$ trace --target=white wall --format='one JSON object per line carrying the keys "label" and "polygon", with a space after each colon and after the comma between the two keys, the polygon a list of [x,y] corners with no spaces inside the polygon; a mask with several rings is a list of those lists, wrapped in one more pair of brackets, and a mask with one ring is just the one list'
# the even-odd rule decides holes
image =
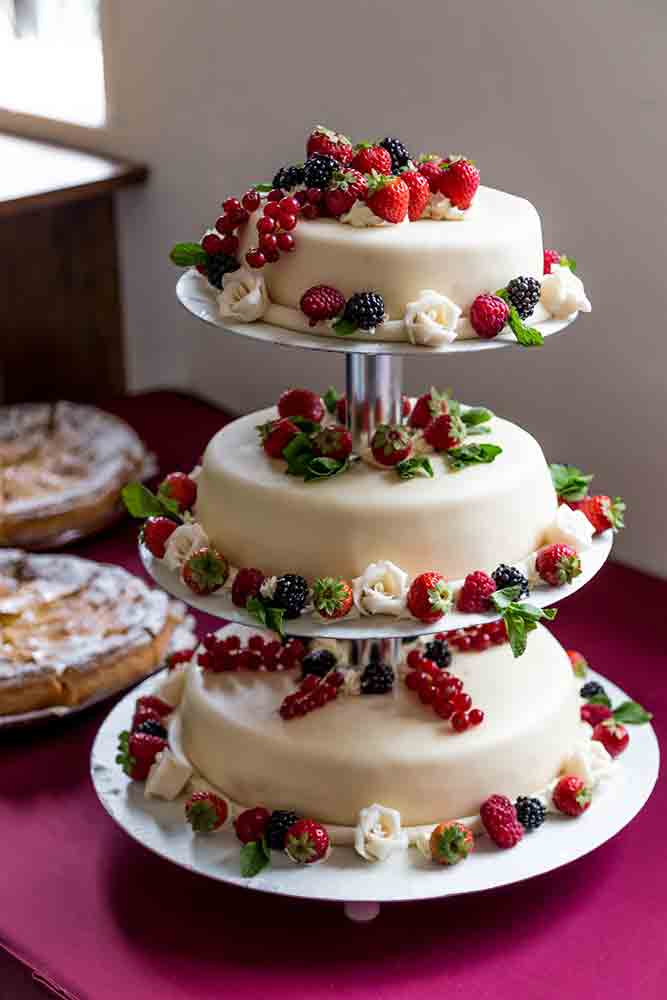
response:
{"label": "white wall", "polygon": [[[76,133],[78,144],[148,161],[153,171],[149,187],[122,195],[119,210],[132,387],[175,385],[190,388],[242,411],[271,401],[287,383],[321,386],[342,381],[342,366],[336,358],[264,346],[215,333],[182,312],[174,298],[175,271],[166,258],[172,242],[196,236],[215,215],[219,202],[300,155],[308,126],[321,121],[356,137],[397,134],[414,150],[465,151],[479,162],[484,183],[528,196],[542,212],[546,243],[576,256],[595,309],[567,335],[534,352],[506,351],[463,359],[410,362],[407,385],[413,392],[434,381],[522,422],[540,438],[550,459],[572,461],[597,472],[598,488],[624,494],[630,505],[629,529],[619,540],[617,554],[630,563],[667,574],[663,447],[667,350],[664,231],[667,206],[665,105],[667,16],[663,0],[494,0],[419,0],[398,4],[357,0],[233,3],[222,0],[106,0],[105,21],[111,120],[106,131]],[[72,137],[72,130],[51,126],[50,135]],[[30,121],[13,122],[29,132]]]}

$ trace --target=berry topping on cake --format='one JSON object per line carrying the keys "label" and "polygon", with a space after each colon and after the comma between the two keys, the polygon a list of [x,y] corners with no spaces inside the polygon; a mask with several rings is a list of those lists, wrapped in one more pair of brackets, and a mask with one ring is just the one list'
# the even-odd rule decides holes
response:
{"label": "berry topping on cake", "polygon": [[606,693],[604,687],[599,683],[595,681],[589,681],[581,687],[580,692],[581,697],[587,700],[593,699],[601,695],[606,697]]}
{"label": "berry topping on cake", "polygon": [[474,838],[471,830],[459,821],[439,823],[432,832],[429,841],[430,852],[432,860],[441,865],[450,866],[466,859],[474,847]]}
{"label": "berry topping on cake", "polygon": [[355,152],[351,162],[351,166],[363,174],[371,174],[375,172],[382,175],[391,173],[392,169],[392,159],[390,153],[380,145],[369,143],[360,143],[355,148]]}
{"label": "berry topping on cake", "polygon": [[349,164],[353,156],[353,149],[350,140],[344,135],[328,129],[322,126],[316,126],[310,134],[307,143],[307,154],[309,158],[317,154],[323,155],[334,158],[339,163],[345,165]]}
{"label": "berry topping on cake", "polygon": [[443,452],[459,446],[463,443],[466,433],[465,426],[458,415],[450,413],[444,413],[430,421],[424,430],[424,439],[436,452]]}
{"label": "berry topping on cake", "polygon": [[298,617],[304,608],[308,600],[309,592],[308,584],[304,577],[296,574],[284,574],[277,578],[275,587],[271,601],[272,606],[282,609],[287,619],[293,619]]}
{"label": "berry topping on cake", "polygon": [[370,443],[372,453],[375,461],[384,466],[392,467],[408,458],[412,450],[412,438],[407,428],[401,425],[380,424],[375,430]]}
{"label": "berry topping on cake", "polygon": [[596,724],[593,730],[592,739],[601,743],[612,758],[619,756],[628,746],[630,737],[626,728],[620,723],[616,722],[612,717]]}
{"label": "berry topping on cake", "polygon": [[366,202],[369,209],[378,217],[389,223],[396,224],[401,223],[405,218],[408,212],[410,194],[408,186],[400,177],[389,175],[381,175],[374,172],[369,178]]}
{"label": "berry topping on cake", "polygon": [[580,716],[583,721],[594,727],[601,722],[605,721],[613,717],[613,713],[610,707],[605,704],[589,702],[581,707],[580,712]]}
{"label": "berry topping on cake", "polygon": [[307,188],[315,188],[321,190],[325,189],[330,185],[333,178],[339,169],[339,164],[336,159],[328,155],[315,154],[308,159],[304,165],[304,182]]}
{"label": "berry topping on cake", "polygon": [[538,798],[532,797],[519,796],[515,803],[515,807],[518,820],[526,831],[533,831],[539,828],[544,822],[546,815],[546,810],[544,805]]}
{"label": "berry topping on cake", "polygon": [[429,201],[431,192],[427,178],[417,170],[406,170],[400,173],[400,177],[407,186],[409,191],[408,216],[411,222],[420,219]]}
{"label": "berry topping on cake", "polygon": [[269,457],[278,459],[282,458],[283,451],[287,446],[299,433],[299,428],[291,421],[285,418],[272,421],[258,427],[263,449]]}
{"label": "berry topping on cake", "polygon": [[325,407],[320,395],[306,389],[292,388],[283,392],[278,401],[278,411],[281,418],[301,417],[314,423],[320,423],[325,415]]}
{"label": "berry topping on cake", "polygon": [[313,604],[317,612],[324,617],[333,620],[341,618],[348,614],[353,604],[353,593],[350,583],[339,577],[324,577],[316,580],[313,586]]}
{"label": "berry topping on cake", "polygon": [[450,666],[452,659],[452,653],[446,640],[440,637],[436,637],[425,644],[423,651],[423,655],[429,660],[435,663],[439,668],[444,669]]}
{"label": "berry topping on cake", "polygon": [[167,742],[164,737],[146,732],[134,732],[122,731],[119,736],[116,763],[120,764],[124,772],[133,780],[142,781],[146,779],[158,753],[167,748]]}
{"label": "berry topping on cake", "polygon": [[385,306],[383,297],[378,292],[364,291],[352,295],[347,301],[342,317],[333,324],[337,333],[346,335],[360,329],[369,332],[373,332],[377,326],[383,323],[385,318]]}
{"label": "berry topping on cake", "polygon": [[209,546],[200,548],[187,559],[182,568],[182,578],[185,584],[197,595],[209,595],[224,585],[229,575],[229,565],[227,559],[213,547]]}
{"label": "berry topping on cake", "polygon": [[399,139],[392,137],[386,137],[378,144],[388,152],[391,158],[391,168],[392,172],[397,174],[400,170],[408,165],[410,161],[410,155],[405,145]]}
{"label": "berry topping on cake", "polygon": [[244,844],[259,841],[264,837],[271,815],[269,811],[263,807],[260,806],[245,810],[234,820],[234,829],[239,840]]}
{"label": "berry topping on cake", "polygon": [[561,812],[569,816],[578,817],[589,808],[592,800],[592,791],[579,776],[567,775],[559,779],[552,793],[552,800],[555,807]]}
{"label": "berry topping on cake", "polygon": [[407,595],[407,606],[411,614],[419,620],[428,623],[436,621],[450,610],[452,602],[451,592],[446,580],[440,573],[433,571],[420,574],[413,581]]}
{"label": "berry topping on cake", "polygon": [[500,590],[512,587],[521,587],[517,596],[518,599],[529,595],[529,585],[527,577],[516,567],[505,564],[500,564],[491,574],[496,585],[496,589]]}
{"label": "berry topping on cake", "polygon": [[350,211],[356,201],[365,199],[368,188],[367,180],[362,173],[351,167],[343,171],[337,171],[332,178],[331,187],[325,192],[324,203],[327,210],[330,215],[337,218]]}
{"label": "berry topping on cake", "polygon": [[471,204],[479,186],[480,178],[479,170],[473,162],[464,157],[448,159],[440,165],[440,176],[438,189],[441,194],[448,198],[453,205],[461,210],[467,210]]}
{"label": "berry topping on cake", "polygon": [[490,294],[482,294],[475,298],[470,309],[470,322],[477,335],[484,339],[492,339],[502,332],[509,318],[509,308],[506,302],[498,296]]}
{"label": "berry topping on cake", "polygon": [[300,819],[295,812],[283,810],[275,810],[271,814],[265,830],[265,837],[267,845],[270,849],[280,851],[284,850],[286,837],[288,830]]}
{"label": "berry topping on cake", "polygon": [[366,695],[385,694],[391,691],[393,687],[395,677],[393,668],[389,665],[377,661],[373,661],[366,666],[361,675],[360,682],[361,694]]}
{"label": "berry topping on cake", "polygon": [[340,461],[344,461],[351,455],[353,443],[350,431],[341,424],[325,427],[313,436],[313,447],[318,455]]}
{"label": "berry topping on cake", "polygon": [[145,521],[141,530],[141,540],[155,558],[164,558],[167,543],[169,538],[178,526],[175,521],[163,516],[151,516]]}
{"label": "berry topping on cake", "polygon": [[264,575],[259,569],[245,567],[239,570],[234,579],[232,586],[231,594],[233,603],[238,607],[245,608],[248,600],[259,595],[261,586],[265,579]]}
{"label": "berry topping on cake", "polygon": [[243,196],[241,200],[243,208],[250,213],[252,213],[260,207],[261,201],[261,194],[254,188],[250,188]]}
{"label": "berry topping on cake", "polygon": [[192,660],[197,648],[187,648],[176,650],[168,654],[165,660],[165,664],[168,670],[173,671],[179,664],[188,663]]}
{"label": "berry topping on cake", "polygon": [[233,256],[223,252],[212,254],[208,254],[205,266],[207,279],[212,286],[219,290],[222,289],[224,276],[225,274],[234,272],[239,269],[239,261]]}
{"label": "berry topping on cake", "polygon": [[297,164],[295,165],[290,165],[280,168],[275,175],[272,182],[273,188],[283,191],[289,191],[304,183],[304,171],[303,164]]}
{"label": "berry topping on cake", "polygon": [[229,814],[229,807],[224,799],[210,791],[197,791],[192,794],[185,805],[185,817],[195,833],[210,833],[219,830],[225,823]]}
{"label": "berry topping on cake", "polygon": [[441,174],[440,165],[442,161],[442,157],[431,154],[419,157],[417,168],[420,173],[427,181],[429,185],[429,189],[431,193],[438,193]]}
{"label": "berry topping on cake", "polygon": [[516,810],[512,802],[505,796],[496,794],[489,797],[482,805],[480,811],[480,816],[484,827],[491,840],[500,848],[508,849],[517,845],[523,837],[524,829],[518,819]]}
{"label": "berry topping on cake", "polygon": [[541,286],[540,282],[532,277],[519,276],[511,280],[507,285],[505,291],[509,303],[516,308],[517,312],[522,320],[527,319],[533,312],[540,298]]}
{"label": "berry topping on cake", "polygon": [[458,610],[469,613],[476,613],[490,610],[490,595],[495,592],[497,588],[494,579],[483,571],[479,570],[467,575],[458,596],[457,603]]}
{"label": "berry topping on cake", "polygon": [[432,387],[429,391],[418,398],[410,415],[408,424],[415,429],[424,429],[439,416],[449,412],[449,399],[448,395]]}
{"label": "berry topping on cake", "polygon": [[579,652],[575,650],[567,650],[567,654],[570,660],[573,672],[576,677],[583,678],[587,675],[588,667],[588,663],[585,657]]}
{"label": "berry topping on cake", "polygon": [[172,472],[166,476],[160,485],[158,491],[158,496],[168,498],[166,499],[175,500],[180,511],[191,509],[194,505],[197,495],[197,486],[196,482],[183,472]]}
{"label": "berry topping on cake", "polygon": [[323,825],[311,819],[301,819],[292,824],[287,831],[285,839],[285,852],[292,861],[299,864],[312,864],[326,859],[330,849],[330,841],[328,832]]}
{"label": "berry topping on cake", "polygon": [[152,719],[147,719],[139,723],[133,730],[133,732],[146,734],[157,737],[163,740],[167,741],[167,729],[159,721]]}
{"label": "berry topping on cake", "polygon": [[345,307],[345,297],[336,289],[330,286],[318,285],[310,288],[304,293],[300,301],[301,311],[308,317],[310,326],[314,326],[317,322],[332,319],[340,315]]}
{"label": "berry topping on cake", "polygon": [[559,586],[570,582],[582,572],[580,559],[575,549],[568,545],[561,543],[555,543],[544,547],[538,551],[535,564],[536,570],[541,579],[552,586]]}
{"label": "berry topping on cake", "polygon": [[318,649],[308,652],[302,661],[302,677],[311,674],[319,678],[323,678],[335,668],[337,663],[336,657],[332,651],[328,649]]}
{"label": "berry topping on cake", "polygon": [[615,532],[624,527],[624,513],[627,507],[620,497],[616,497],[613,501],[608,495],[594,495],[583,500],[579,506],[594,528],[595,535],[611,528]]}
{"label": "berry topping on cake", "polygon": [[545,249],[543,256],[543,272],[545,275],[551,273],[551,269],[554,264],[559,264],[561,259],[559,252],[552,249]]}
{"label": "berry topping on cake", "polygon": [[143,696],[137,699],[135,710],[132,722],[132,731],[137,730],[142,723],[148,721],[155,721],[159,723],[168,715],[173,711],[173,707],[168,703],[156,696]]}

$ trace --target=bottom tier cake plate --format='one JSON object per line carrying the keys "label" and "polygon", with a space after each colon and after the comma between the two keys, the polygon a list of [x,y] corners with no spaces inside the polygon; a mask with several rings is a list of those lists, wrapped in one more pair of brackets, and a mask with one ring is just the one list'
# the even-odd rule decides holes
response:
{"label": "bottom tier cake plate", "polygon": [[[239,874],[239,843],[230,824],[219,833],[195,837],[183,817],[184,794],[171,803],[145,798],[143,784],[131,782],[115,762],[119,732],[129,727],[137,696],[153,692],[155,676],[128,695],[114,707],[99,730],[91,755],[91,776],[96,793],[107,812],[131,838],[164,859],[208,878],[261,892],[300,898],[344,903],[346,916],[358,922],[375,918],[382,903],[436,898],[492,889],[543,874],[586,855],[618,833],[637,815],[651,794],[659,773],[659,748],[652,725],[633,726],[630,744],[622,756],[616,775],[586,813],[575,820],[560,816],[552,817],[537,834],[527,835],[513,850],[500,851],[485,837],[478,839],[475,850],[466,862],[447,868],[434,865],[413,848],[394,854],[384,863],[370,864],[357,855],[352,847],[336,846],[325,863],[299,867],[274,851],[272,865],[251,880]],[[627,700],[627,694],[603,677],[590,671],[589,677],[603,683],[613,702]]]}

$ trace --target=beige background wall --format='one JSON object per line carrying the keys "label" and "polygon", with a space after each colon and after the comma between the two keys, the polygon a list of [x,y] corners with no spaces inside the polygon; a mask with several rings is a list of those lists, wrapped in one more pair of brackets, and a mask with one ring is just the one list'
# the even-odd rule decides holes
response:
{"label": "beige background wall", "polygon": [[[407,386],[414,391],[433,381],[522,422],[540,438],[549,457],[574,462],[597,472],[599,488],[624,493],[631,507],[630,529],[619,541],[617,555],[638,566],[667,574],[663,452],[667,354],[665,256],[667,150],[665,113],[667,17],[664,0],[463,0],[413,0],[403,4],[357,0],[231,3],[226,0],[107,0],[105,12],[110,123],[101,133],[54,126],[37,131],[148,162],[154,170],[149,188],[124,194],[119,207],[132,387],[172,385],[193,389],[240,411],[268,403],[289,382],[319,386],[342,381],[342,364],[331,357],[262,346],[211,332],[181,311],[173,295],[175,272],[166,257],[171,242],[197,236],[224,196],[244,190],[249,181],[269,178],[276,167],[299,156],[308,126],[321,121],[360,138],[394,133],[415,150],[464,151],[479,161],[484,182],[529,197],[542,212],[546,243],[576,256],[595,309],[566,336],[535,352],[505,351],[464,359],[410,362]],[[15,119],[13,125],[29,132],[33,124]]]}

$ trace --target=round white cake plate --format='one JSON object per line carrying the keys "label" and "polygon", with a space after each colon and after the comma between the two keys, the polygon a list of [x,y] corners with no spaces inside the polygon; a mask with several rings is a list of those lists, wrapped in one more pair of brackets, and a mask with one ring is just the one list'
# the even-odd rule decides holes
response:
{"label": "round white cake plate", "polygon": [[[107,812],[131,838],[166,860],[211,879],[262,892],[307,899],[344,903],[347,916],[358,921],[371,919],[379,913],[380,903],[429,899],[493,889],[540,875],[580,858],[610,839],[631,821],[649,798],[659,772],[659,747],[651,724],[630,727],[630,744],[617,765],[618,771],[585,814],[575,820],[551,813],[541,830],[526,836],[516,849],[499,851],[486,836],[478,839],[474,851],[466,861],[447,869],[425,860],[415,848],[399,852],[384,863],[367,863],[350,847],[335,847],[326,862],[311,867],[294,865],[285,857],[272,851],[272,864],[252,880],[239,875],[239,842],[230,826],[213,835],[194,836],[184,820],[184,794],[172,803],[145,798],[143,784],[131,782],[115,762],[118,734],[129,727],[137,695],[153,691],[154,678],[118,702],[100,728],[91,753],[91,776],[97,795]],[[602,681],[614,704],[629,698],[621,689],[592,671],[589,677]]]}
{"label": "round white cake plate", "polygon": [[[324,336],[295,331],[261,321],[249,323],[235,323],[222,319],[219,313],[215,293],[196,270],[189,270],[182,275],[176,285],[177,297],[186,310],[198,318],[227,332],[282,346],[343,353],[376,354],[427,358],[437,354],[465,353],[520,346],[511,332],[507,331],[492,340],[473,339],[456,341],[437,347],[428,347],[411,344],[407,341],[393,342],[378,340],[355,340],[334,336]],[[562,320],[551,320],[532,324],[546,338],[562,332],[573,324],[574,319]]]}
{"label": "round white cake plate", "polygon": [[[400,619],[384,615],[366,616],[329,622],[306,615],[285,622],[285,629],[291,636],[324,637],[343,639],[399,638],[467,627],[499,619],[498,613],[462,613],[454,609],[433,624],[425,624],[412,618]],[[140,556],[147,572],[159,586],[173,596],[199,610],[220,618],[251,627],[257,627],[257,621],[246,611],[233,604],[229,590],[207,596],[198,596],[186,587],[177,574],[150,553],[146,547],[140,544]],[[581,554],[582,573],[569,584],[558,587],[540,586],[532,590],[528,601],[540,607],[547,607],[570,596],[587,584],[601,568],[610,554],[613,542],[613,532],[609,530],[594,538],[591,548]]]}

